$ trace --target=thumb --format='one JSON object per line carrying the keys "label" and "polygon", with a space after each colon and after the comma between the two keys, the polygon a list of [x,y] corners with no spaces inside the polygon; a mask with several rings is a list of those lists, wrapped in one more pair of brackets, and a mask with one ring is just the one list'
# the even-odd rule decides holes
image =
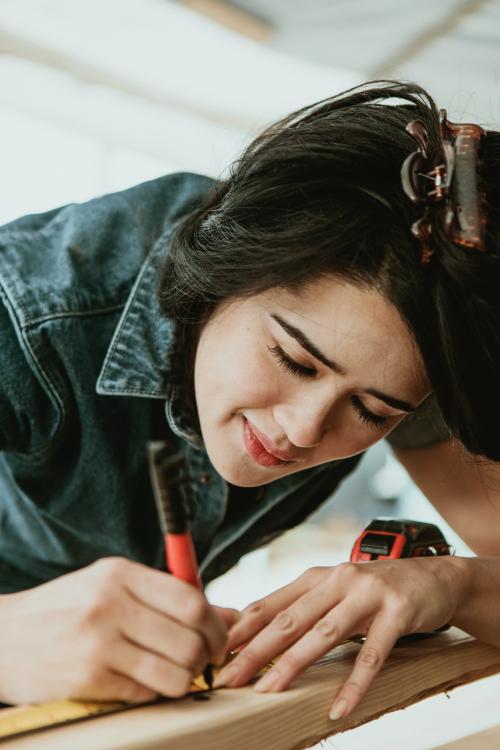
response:
{"label": "thumb", "polygon": [[238,622],[241,617],[240,611],[234,608],[224,607],[213,605],[225,623],[228,629]]}

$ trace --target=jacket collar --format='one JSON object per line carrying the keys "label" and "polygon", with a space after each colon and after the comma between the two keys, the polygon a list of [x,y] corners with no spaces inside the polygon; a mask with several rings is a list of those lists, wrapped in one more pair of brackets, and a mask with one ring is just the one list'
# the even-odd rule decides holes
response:
{"label": "jacket collar", "polygon": [[200,431],[187,407],[183,366],[176,345],[177,334],[175,322],[161,315],[156,290],[160,267],[168,247],[168,237],[172,231],[171,227],[155,244],[141,267],[128,298],[106,354],[96,385],[96,392],[101,395],[138,397],[164,399],[167,420],[174,433],[187,440],[196,448],[204,447]]}

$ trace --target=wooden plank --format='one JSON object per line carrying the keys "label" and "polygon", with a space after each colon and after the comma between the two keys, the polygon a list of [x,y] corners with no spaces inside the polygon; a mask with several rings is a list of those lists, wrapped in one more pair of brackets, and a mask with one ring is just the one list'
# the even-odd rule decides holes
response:
{"label": "wooden plank", "polygon": [[485,730],[440,746],[433,750],[498,750],[500,747],[500,725]]}
{"label": "wooden plank", "polygon": [[351,672],[353,662],[360,647],[357,643],[347,643],[335,649],[307,670],[290,689],[282,693],[258,695],[250,687],[215,691],[203,702],[190,697],[136,709],[22,737],[2,743],[1,749],[24,750],[112,750],[191,750],[197,746],[207,750],[253,750],[260,747],[271,747],[275,750],[299,750],[335,733],[350,729],[392,711],[398,710],[430,696],[500,671],[500,649],[481,643],[455,627],[446,632],[425,639],[397,644],[362,704],[351,716],[336,722],[329,721],[328,712],[336,692]]}
{"label": "wooden plank", "polygon": [[307,670],[287,692],[272,694],[256,694],[251,687],[216,691],[204,702],[196,701],[193,697],[140,708],[7,741],[9,750],[126,750],[191,750],[198,747],[208,750],[251,750],[261,747],[271,747],[275,750],[299,750],[335,733],[358,726],[391,711],[401,709],[425,698],[500,671],[500,649],[481,643],[456,628],[423,640],[401,643],[396,646],[361,706],[348,717],[333,723],[327,715],[337,690],[349,675],[360,645],[353,643],[341,645]]}

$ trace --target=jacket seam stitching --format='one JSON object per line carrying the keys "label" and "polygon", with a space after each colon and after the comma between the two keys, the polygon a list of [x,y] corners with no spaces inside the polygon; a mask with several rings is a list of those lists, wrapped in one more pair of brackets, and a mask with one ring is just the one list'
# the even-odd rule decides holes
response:
{"label": "jacket seam stitching", "polygon": [[152,257],[154,257],[154,245],[144,260],[142,267],[137,275],[132,289],[129,294],[127,300],[123,306],[123,314],[114,333],[101,368],[97,383],[103,383],[106,378],[106,373],[114,356],[117,347],[122,335],[124,326],[124,316],[130,309],[137,296],[138,290],[140,287],[143,279],[149,269]]}
{"label": "jacket seam stitching", "polygon": [[57,389],[54,381],[47,370],[43,367],[29,339],[24,330],[22,330],[22,334],[25,345],[29,351],[33,364],[37,369],[48,390],[49,399],[51,397],[58,413],[58,422],[54,434],[43,446],[32,450],[18,452],[22,455],[33,457],[41,457],[51,452],[61,433],[66,420],[65,416],[64,403]]}
{"label": "jacket seam stitching", "polygon": [[[16,323],[26,351],[29,355],[30,363],[24,355],[28,365],[37,371],[44,385],[46,395],[53,404],[56,411],[58,423],[52,436],[42,446],[29,450],[14,451],[17,455],[36,460],[41,459],[52,451],[62,431],[66,421],[64,406],[64,402],[49,371],[45,369],[36,353],[32,344],[29,339],[29,329],[35,325],[35,321],[27,321],[26,308],[22,299],[15,292],[15,281],[13,289],[5,278],[5,284],[1,285],[4,289],[5,300],[9,305]],[[110,312],[123,307],[123,304],[100,310],[98,312]],[[37,319],[37,324],[53,319],[57,316],[52,315]],[[21,324],[16,308],[21,309],[25,322]],[[67,313],[56,317],[67,317],[71,314]],[[88,316],[88,313],[81,313]]]}
{"label": "jacket seam stitching", "polygon": [[49,321],[70,317],[91,317],[95,315],[105,314],[119,310],[124,308],[125,304],[124,302],[108,307],[100,308],[95,310],[85,311],[72,311],[55,313],[49,314],[32,319],[26,318],[26,322],[20,325],[20,329],[26,329],[40,324]]}

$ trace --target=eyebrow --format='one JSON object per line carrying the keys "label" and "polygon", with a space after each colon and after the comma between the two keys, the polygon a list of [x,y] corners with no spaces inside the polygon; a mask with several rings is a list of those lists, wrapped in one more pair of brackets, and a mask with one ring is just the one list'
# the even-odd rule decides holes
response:
{"label": "eyebrow", "polygon": [[[346,375],[347,371],[337,363],[327,357],[318,348],[308,337],[305,333],[287,321],[275,312],[269,315],[281,326],[284,331],[298,342],[306,351],[331,370],[340,375]],[[417,407],[408,402],[389,395],[375,389],[363,389],[369,394],[374,396],[388,405],[396,409],[410,413],[416,410]]]}

